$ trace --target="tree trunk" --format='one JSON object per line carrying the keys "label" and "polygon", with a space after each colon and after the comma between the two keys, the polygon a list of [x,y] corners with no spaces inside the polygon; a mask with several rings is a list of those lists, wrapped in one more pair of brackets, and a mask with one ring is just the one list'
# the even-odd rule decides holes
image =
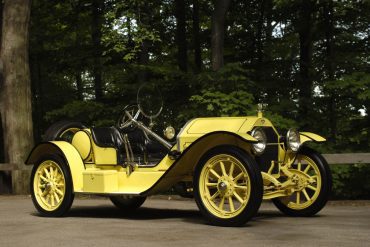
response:
{"label": "tree trunk", "polygon": [[225,19],[231,0],[217,0],[216,2],[214,11],[212,17],[212,25],[211,38],[212,66],[212,70],[216,71],[223,67],[224,63],[223,53],[224,49],[225,24]]}
{"label": "tree trunk", "polygon": [[101,101],[103,97],[102,76],[102,66],[101,59],[102,53],[101,40],[102,34],[101,30],[103,22],[102,16],[104,4],[104,1],[97,0],[93,0],[92,5],[92,18],[91,33],[93,48],[93,73],[94,81],[95,97],[97,101]]}
{"label": "tree trunk", "polygon": [[312,92],[313,88],[312,69],[312,46],[313,42],[312,38],[313,30],[313,19],[312,17],[314,9],[314,3],[310,0],[303,0],[301,5],[300,12],[300,17],[298,29],[299,38],[300,46],[300,79],[299,94],[300,116],[304,118],[308,117],[308,113],[312,106]]}
{"label": "tree trunk", "polygon": [[272,13],[273,15],[273,0],[265,0],[266,2],[266,15],[265,13],[266,19],[266,27],[265,31],[266,35],[266,41],[265,45],[268,46],[271,44],[272,37],[273,33],[273,28],[274,28],[272,24],[273,18]]}
{"label": "tree trunk", "polygon": [[1,60],[1,48],[2,32],[3,14],[3,1],[1,0],[0,3],[0,163],[4,163],[4,143],[3,132],[1,115],[2,113],[2,104],[1,99],[3,80],[3,64]]}
{"label": "tree trunk", "polygon": [[265,4],[266,4],[265,0],[261,0],[259,4],[259,15],[257,25],[256,41],[257,45],[257,65],[259,69],[259,67],[263,61],[263,42],[262,37],[264,25],[265,11]]}
{"label": "tree trunk", "polygon": [[[333,16],[334,12],[333,1],[329,0],[330,1],[324,2],[323,15],[325,26],[325,33],[326,59],[326,63],[327,78],[330,82],[335,79],[335,74],[333,51],[334,26]],[[332,141],[335,142],[337,133],[337,124],[336,101],[336,93],[332,91],[329,100],[329,123]]]}
{"label": "tree trunk", "polygon": [[177,61],[179,69],[184,72],[187,72],[187,50],[186,29],[186,17],[185,0],[175,0],[175,6],[176,28],[176,34],[175,38],[177,46]]}
{"label": "tree trunk", "polygon": [[144,40],[142,43],[141,48],[139,55],[139,64],[143,66],[140,70],[138,74],[138,79],[139,83],[143,83],[147,81],[147,69],[145,66],[148,65],[149,61],[149,45],[150,45],[148,40]]}
{"label": "tree trunk", "polygon": [[4,5],[1,47],[0,51],[1,53],[0,58],[3,64],[3,81],[1,89],[1,115],[5,147],[5,162],[16,164],[17,171],[14,172],[12,178],[14,193],[25,193],[28,191],[29,171],[24,162],[33,145],[32,118],[31,95],[30,74],[28,62],[28,58],[30,5],[31,0],[5,0]]}
{"label": "tree trunk", "polygon": [[77,96],[78,100],[82,100],[81,101],[84,99],[83,94],[83,83],[82,79],[81,72],[77,71],[75,75],[77,90]]}
{"label": "tree trunk", "polygon": [[193,0],[193,11],[192,15],[193,33],[193,39],[194,53],[195,73],[199,73],[201,70],[202,66],[201,49],[200,36],[199,17],[199,0]]}
{"label": "tree trunk", "polygon": [[[3,0],[1,0],[0,3],[0,43],[2,39],[2,31],[3,15],[3,9],[4,5]],[[0,51],[1,53],[1,49]]]}
{"label": "tree trunk", "polygon": [[127,40],[128,40],[127,44],[129,49],[133,49],[135,45],[132,37],[131,22],[131,18],[129,17],[125,17],[127,18],[126,22],[127,32]]}
{"label": "tree trunk", "polygon": [[255,46],[255,55],[253,59],[255,70],[255,74],[256,82],[259,83],[264,82],[266,74],[266,67],[265,69],[263,65],[264,55],[263,48],[264,44],[263,37],[264,26],[265,16],[265,10],[266,0],[260,0],[258,6],[258,16],[256,25]]}
{"label": "tree trunk", "polygon": [[[29,59],[31,75],[31,88],[32,94],[33,116],[33,123],[34,127],[33,129],[34,139],[36,143],[41,142],[42,129],[44,106],[43,80],[42,71],[42,66],[40,60],[42,56],[37,53],[29,55]],[[42,44],[39,45],[42,47]]]}
{"label": "tree trunk", "polygon": [[[138,72],[138,82],[141,83],[147,82],[148,78],[149,71],[147,67],[150,58],[149,55],[149,49],[151,45],[151,41],[147,39],[144,39],[141,44],[141,48],[139,53],[138,56],[138,62],[140,66],[140,70]],[[139,18],[139,25],[146,27],[150,26],[153,20],[152,21],[153,10],[151,10],[149,5],[145,5],[140,6],[140,4],[137,9],[137,13],[136,13]]]}
{"label": "tree trunk", "polygon": [[[81,2],[77,2],[77,4],[71,6],[74,7],[74,24],[76,36],[75,42],[75,46],[77,50],[77,51],[81,51],[82,49],[81,41],[83,38],[81,34],[81,29],[80,20],[79,16],[82,10],[81,6]],[[81,58],[77,63],[77,65],[75,69],[75,74],[76,86],[77,92],[76,90],[77,99],[82,101],[84,99],[83,94],[84,87],[83,85],[82,74],[83,62]],[[100,72],[100,82],[101,80],[101,70]],[[99,46],[100,44],[100,40],[98,40]]]}

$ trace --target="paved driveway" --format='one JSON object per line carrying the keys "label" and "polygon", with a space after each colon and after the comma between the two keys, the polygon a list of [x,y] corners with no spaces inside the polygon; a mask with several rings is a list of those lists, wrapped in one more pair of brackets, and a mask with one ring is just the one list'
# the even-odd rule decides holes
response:
{"label": "paved driveway", "polygon": [[223,247],[246,246],[370,246],[370,202],[343,202],[329,203],[318,216],[309,218],[292,218],[283,216],[269,203],[264,203],[261,208],[257,217],[244,227],[234,228],[224,228],[207,225],[198,211],[195,202],[187,200],[183,201],[153,198],[147,200],[141,209],[131,214],[120,211],[113,206],[108,199],[76,199],[68,216],[63,218],[44,218],[39,216],[32,205],[31,198],[26,196],[0,196],[0,246],[100,246],[104,247],[111,246],[218,246]]}

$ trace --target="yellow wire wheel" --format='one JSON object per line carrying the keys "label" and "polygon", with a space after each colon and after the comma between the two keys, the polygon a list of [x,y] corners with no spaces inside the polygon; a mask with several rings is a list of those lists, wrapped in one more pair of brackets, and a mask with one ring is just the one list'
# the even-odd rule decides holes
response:
{"label": "yellow wire wheel", "polygon": [[67,165],[61,157],[50,155],[45,155],[34,167],[31,176],[31,193],[33,202],[37,210],[44,216],[60,216],[70,209],[73,199],[71,177]]}
{"label": "yellow wire wheel", "polygon": [[208,219],[212,224],[226,226],[233,226],[242,225],[255,215],[260,205],[262,197],[262,185],[261,174],[254,160],[246,153],[232,146],[222,146],[211,150],[201,160],[197,167],[194,175],[195,199],[200,210]]}
{"label": "yellow wire wheel", "polygon": [[332,181],[329,166],[322,156],[313,150],[306,147],[304,147],[297,155],[295,162],[289,170],[293,175],[292,181],[294,182],[293,192],[290,196],[273,199],[274,204],[285,214],[293,216],[310,216],[315,214],[321,210],[327,202],[331,189],[331,185]]}

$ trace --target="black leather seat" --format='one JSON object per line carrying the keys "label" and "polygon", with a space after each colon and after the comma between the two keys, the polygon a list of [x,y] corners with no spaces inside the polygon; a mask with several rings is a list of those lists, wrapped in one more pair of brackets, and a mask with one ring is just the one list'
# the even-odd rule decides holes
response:
{"label": "black leather seat", "polygon": [[168,150],[160,143],[156,140],[149,137],[149,136],[145,135],[143,131],[139,129],[134,130],[134,131],[127,133],[128,137],[129,140],[134,154],[141,157],[146,156],[150,160],[161,160],[168,152]]}
{"label": "black leather seat", "polygon": [[121,135],[119,131],[116,127],[100,127],[98,128],[92,128],[91,131],[94,142],[100,147],[112,147],[118,149],[122,147],[123,143],[124,143]]}
{"label": "black leather seat", "polygon": [[91,131],[92,136],[93,140],[97,146],[106,148],[107,147],[115,148],[116,149],[117,157],[117,164],[123,164],[124,160],[124,154],[123,150],[124,142],[122,137],[119,131],[116,127],[101,127],[97,128],[92,128]]}
{"label": "black leather seat", "polygon": [[[138,129],[131,132],[127,133],[130,144],[135,157],[141,157],[142,161],[145,154],[149,160],[161,160],[165,156],[168,151],[162,144],[155,140],[151,139],[144,134],[142,130]],[[92,128],[91,131],[92,137],[97,146],[102,147],[111,147],[116,149],[117,153],[117,160],[118,164],[123,164],[125,159],[125,147],[123,138],[119,130],[115,127],[100,127],[98,128]]]}

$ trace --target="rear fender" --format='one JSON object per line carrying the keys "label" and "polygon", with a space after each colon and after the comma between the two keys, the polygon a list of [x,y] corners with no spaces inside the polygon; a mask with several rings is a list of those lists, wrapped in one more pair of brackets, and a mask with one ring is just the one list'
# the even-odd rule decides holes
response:
{"label": "rear fender", "polygon": [[45,142],[41,143],[34,147],[27,159],[25,163],[27,165],[33,165],[37,163],[41,157],[45,154],[57,154],[63,157],[70,169],[71,174],[73,183],[73,187],[74,191],[82,191],[83,184],[83,180],[82,173],[85,169],[84,164],[78,152],[70,143],[63,141],[51,141],[49,142]]}

